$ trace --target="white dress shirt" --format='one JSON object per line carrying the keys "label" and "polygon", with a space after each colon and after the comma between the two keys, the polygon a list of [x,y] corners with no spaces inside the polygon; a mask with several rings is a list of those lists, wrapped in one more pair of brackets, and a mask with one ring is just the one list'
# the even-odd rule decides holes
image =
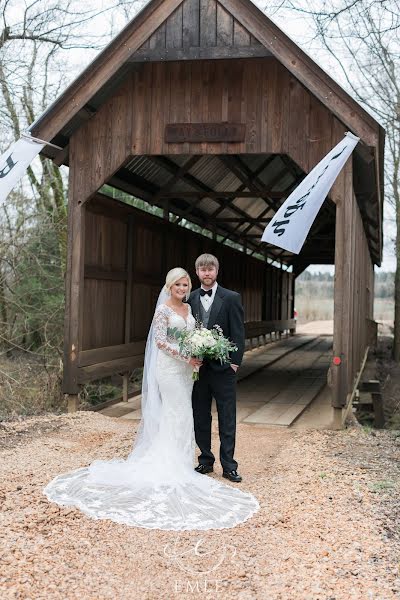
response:
{"label": "white dress shirt", "polygon": [[[212,295],[210,296],[208,295],[200,296],[200,299],[202,303],[204,309],[207,313],[209,311],[212,305],[218,285],[218,284],[216,281],[211,289],[212,291]],[[202,286],[201,287],[202,289],[206,289]]]}

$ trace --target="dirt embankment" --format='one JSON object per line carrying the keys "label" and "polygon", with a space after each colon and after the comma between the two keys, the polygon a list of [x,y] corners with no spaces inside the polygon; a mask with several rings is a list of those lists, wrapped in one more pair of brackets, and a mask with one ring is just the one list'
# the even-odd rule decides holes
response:
{"label": "dirt embankment", "polygon": [[[239,424],[236,455],[243,478],[242,489],[251,491],[260,501],[261,509],[251,520],[231,530],[179,533],[132,528],[106,520],[92,520],[74,508],[63,508],[46,500],[41,490],[57,474],[85,466],[95,459],[128,456],[136,425],[94,413],[79,412],[71,415],[37,417],[0,425],[0,456],[1,548],[0,598],[5,599],[116,600],[190,598],[209,598],[286,600],[393,600],[400,595],[399,566],[400,539],[398,525],[400,516],[399,491],[400,438],[395,431],[366,431],[358,427],[342,431],[309,431],[258,428]],[[218,456],[217,434],[213,432],[214,449]],[[213,477],[221,476],[218,468]]]}

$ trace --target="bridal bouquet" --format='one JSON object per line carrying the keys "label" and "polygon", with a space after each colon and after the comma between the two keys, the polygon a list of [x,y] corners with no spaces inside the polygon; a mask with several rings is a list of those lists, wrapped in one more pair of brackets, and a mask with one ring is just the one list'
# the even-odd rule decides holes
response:
{"label": "bridal bouquet", "polygon": [[[211,329],[207,329],[200,323],[196,323],[195,329],[189,331],[184,329],[182,330],[171,328],[169,333],[178,340],[181,353],[188,356],[192,356],[201,360],[205,358],[219,360],[221,364],[229,362],[229,352],[237,350],[237,346],[224,336],[221,327],[216,325]],[[192,375],[193,380],[199,380],[199,369],[195,368]]]}

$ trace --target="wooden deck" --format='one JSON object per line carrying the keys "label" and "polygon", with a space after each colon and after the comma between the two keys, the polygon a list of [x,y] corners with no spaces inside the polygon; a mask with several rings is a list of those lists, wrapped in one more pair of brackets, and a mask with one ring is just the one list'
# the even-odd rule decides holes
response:
{"label": "wooden deck", "polygon": [[[332,351],[332,336],[318,336],[296,335],[270,344],[265,347],[246,352],[238,377],[237,421],[247,424],[288,427],[299,417],[326,385],[327,372]],[[137,420],[141,418],[140,395],[125,402],[121,402],[100,411],[102,415]],[[215,402],[213,402],[212,413],[216,424],[217,418]]]}

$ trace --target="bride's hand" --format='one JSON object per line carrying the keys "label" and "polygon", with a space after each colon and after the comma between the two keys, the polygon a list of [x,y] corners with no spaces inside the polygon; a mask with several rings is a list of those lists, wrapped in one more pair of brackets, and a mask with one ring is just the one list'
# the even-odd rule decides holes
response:
{"label": "bride's hand", "polygon": [[200,367],[202,364],[202,360],[199,359],[195,357],[191,357],[189,364],[194,367]]}

